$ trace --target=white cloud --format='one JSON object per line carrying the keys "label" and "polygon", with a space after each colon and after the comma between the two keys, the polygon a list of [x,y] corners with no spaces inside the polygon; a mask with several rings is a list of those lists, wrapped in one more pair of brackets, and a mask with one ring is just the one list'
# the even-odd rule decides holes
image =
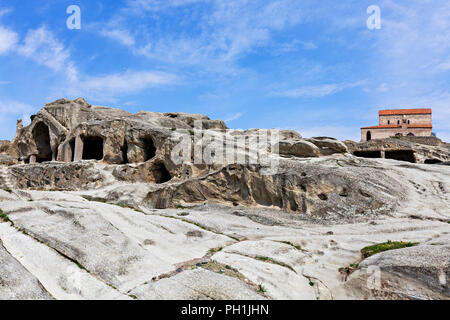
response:
{"label": "white cloud", "polygon": [[68,85],[60,90],[59,94],[63,93],[72,96],[82,96],[89,99],[98,100],[102,100],[108,102],[113,102],[118,97],[122,95],[138,92],[146,89],[168,85],[176,83],[177,79],[176,75],[158,71],[125,71],[127,72],[100,76],[96,76],[80,75],[75,81],[68,83]]}
{"label": "white cloud", "polygon": [[[106,33],[103,29],[101,33],[105,36],[114,38],[130,48],[137,55],[141,55],[153,60],[190,66],[194,65],[210,71],[233,72],[230,66],[245,54],[254,50],[259,47],[269,45],[273,33],[298,23],[304,15],[304,8],[298,5],[298,0],[236,1],[210,0],[134,0],[128,1],[129,7],[121,12],[120,19],[116,17],[109,22],[115,29]],[[170,24],[166,25],[163,19],[156,29],[146,26],[141,26],[141,34],[131,38],[125,21],[133,21],[136,14],[141,15],[148,13],[150,19],[154,19],[156,10],[160,14],[173,14],[173,10],[190,5],[177,13],[178,21],[170,20]],[[306,49],[312,49],[314,44],[306,42],[301,45]],[[203,3],[203,6],[194,6],[198,3]],[[195,29],[195,36],[191,33]],[[141,42],[137,39],[146,39]]]}
{"label": "white cloud", "polygon": [[68,67],[70,55],[69,51],[65,48],[63,44],[56,39],[52,32],[45,27],[41,27],[37,29],[28,31],[23,44],[18,47],[18,52],[22,55],[48,67],[49,68],[55,71],[60,71],[63,69]]}
{"label": "white cloud", "polygon": [[12,139],[15,132],[16,120],[22,118],[24,125],[28,125],[30,122],[30,115],[36,111],[36,108],[28,104],[19,101],[9,100],[0,100],[0,115],[1,113],[0,122],[0,136],[8,139]]}
{"label": "white cloud", "polygon": [[211,0],[127,0],[130,9],[137,12],[141,12],[142,10],[151,11],[158,11],[173,7],[179,7],[198,3],[211,2]]}
{"label": "white cloud", "polygon": [[1,26],[0,27],[0,55],[6,53],[15,47],[18,41],[18,34],[8,29]]}
{"label": "white cloud", "polygon": [[21,102],[8,100],[0,100],[0,113],[3,115],[11,115],[26,114],[30,113],[35,109],[32,106]]}
{"label": "white cloud", "polygon": [[104,29],[101,31],[101,35],[113,39],[126,46],[130,46],[131,47],[135,45],[135,40],[134,38],[128,30],[115,29],[107,30],[109,29]]}
{"label": "white cloud", "polygon": [[334,94],[347,89],[362,86],[365,82],[363,81],[358,81],[358,82],[335,84],[326,84],[314,86],[304,86],[299,88],[286,90],[279,92],[273,94],[279,96],[293,98],[318,98]]}
{"label": "white cloud", "polygon": [[236,113],[228,117],[225,121],[227,123],[231,122],[238,119],[242,117],[243,113],[241,112],[237,112],[239,113]]}

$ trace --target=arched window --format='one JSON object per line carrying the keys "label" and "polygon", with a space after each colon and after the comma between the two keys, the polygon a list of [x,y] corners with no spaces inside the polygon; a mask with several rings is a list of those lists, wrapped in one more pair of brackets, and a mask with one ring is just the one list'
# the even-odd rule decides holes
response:
{"label": "arched window", "polygon": [[410,120],[408,120],[408,126],[410,124]]}
{"label": "arched window", "polygon": [[390,120],[388,120],[388,124],[390,124]]}
{"label": "arched window", "polygon": [[408,133],[407,136],[416,136],[412,133]]}
{"label": "arched window", "polygon": [[372,139],[371,132],[372,131],[368,131],[366,135],[366,141],[370,141]]}
{"label": "arched window", "polygon": [[400,120],[398,120],[398,125],[400,125]]}

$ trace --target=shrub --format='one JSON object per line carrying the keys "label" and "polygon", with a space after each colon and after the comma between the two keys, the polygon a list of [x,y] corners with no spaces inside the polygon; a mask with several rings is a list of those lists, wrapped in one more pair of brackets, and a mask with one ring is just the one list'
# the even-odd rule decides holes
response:
{"label": "shrub", "polygon": [[398,249],[407,247],[411,247],[416,245],[419,243],[405,242],[401,241],[397,242],[388,240],[388,242],[377,244],[363,248],[361,251],[363,258],[367,258],[378,253],[390,250]]}

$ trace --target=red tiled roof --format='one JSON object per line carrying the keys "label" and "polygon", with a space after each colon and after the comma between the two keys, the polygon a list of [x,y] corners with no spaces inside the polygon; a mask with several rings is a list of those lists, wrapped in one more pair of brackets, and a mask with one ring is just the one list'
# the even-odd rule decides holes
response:
{"label": "red tiled roof", "polygon": [[387,115],[402,115],[421,114],[432,114],[432,109],[426,108],[428,109],[404,109],[384,110],[380,110],[379,113],[380,116]]}
{"label": "red tiled roof", "polygon": [[[402,128],[402,126],[400,125],[394,124],[392,125],[381,125],[365,127],[361,128],[362,129],[387,129]],[[430,124],[411,124],[406,127],[408,128],[432,128],[432,125]]]}

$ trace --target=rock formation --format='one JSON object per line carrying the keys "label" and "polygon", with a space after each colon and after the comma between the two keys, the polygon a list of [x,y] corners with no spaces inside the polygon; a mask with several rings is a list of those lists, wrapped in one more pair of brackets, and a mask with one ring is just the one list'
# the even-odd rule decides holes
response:
{"label": "rock formation", "polygon": [[[0,299],[181,299],[400,299],[448,299],[449,254],[450,188],[450,167],[437,164],[450,161],[449,145],[438,141],[375,140],[365,143],[343,142],[327,137],[303,138],[299,133],[289,130],[228,130],[223,121],[196,114],[141,112],[131,114],[122,110],[91,105],[81,98],[72,101],[64,99],[48,104],[32,118],[31,124],[24,128],[20,121],[13,141],[0,141],[0,255],[6,266],[0,273]],[[366,259],[359,253],[363,247],[390,240],[418,242],[416,247],[383,252]],[[370,290],[366,284],[373,267],[380,271],[382,286]],[[360,265],[355,272],[343,275],[339,270],[350,265]]]}

